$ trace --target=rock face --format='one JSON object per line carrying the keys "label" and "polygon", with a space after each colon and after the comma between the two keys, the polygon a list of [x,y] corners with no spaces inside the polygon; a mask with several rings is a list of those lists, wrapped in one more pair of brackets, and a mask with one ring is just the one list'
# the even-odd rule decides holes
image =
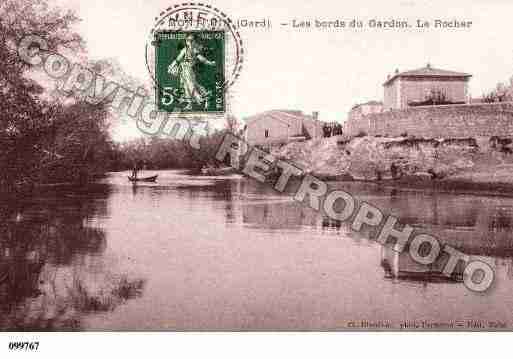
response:
{"label": "rock face", "polygon": [[331,138],[319,139],[303,142],[295,142],[287,145],[278,150],[273,153],[279,158],[292,162],[302,169],[307,173],[313,173],[319,176],[333,176],[344,175],[348,173],[350,161],[350,156],[338,142],[336,137],[329,137]]}
{"label": "rock face", "polygon": [[334,178],[349,177],[358,180],[398,179],[407,176],[413,176],[436,179],[441,179],[467,172],[477,170],[482,171],[484,167],[503,164],[511,161],[507,146],[510,142],[495,138],[469,138],[447,139],[410,138],[402,137],[392,138],[365,136],[348,139],[341,136],[327,138],[298,143],[292,143],[272,152],[279,158],[290,161],[301,167],[304,171],[322,178]]}

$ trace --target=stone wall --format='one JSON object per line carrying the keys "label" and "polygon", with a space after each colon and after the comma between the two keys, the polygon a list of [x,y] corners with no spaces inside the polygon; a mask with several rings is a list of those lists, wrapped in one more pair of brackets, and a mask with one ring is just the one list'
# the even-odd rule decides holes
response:
{"label": "stone wall", "polygon": [[357,120],[347,120],[344,124],[344,133],[352,136],[362,133],[370,135],[399,136],[405,133],[410,136],[434,138],[454,138],[484,136],[509,136],[513,137],[513,102],[508,102],[489,104],[475,104],[415,107],[404,110],[395,110],[364,116]]}

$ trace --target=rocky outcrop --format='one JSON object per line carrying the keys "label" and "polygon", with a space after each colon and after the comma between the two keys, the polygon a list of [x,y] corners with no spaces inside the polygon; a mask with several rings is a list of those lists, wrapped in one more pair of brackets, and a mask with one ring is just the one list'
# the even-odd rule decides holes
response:
{"label": "rocky outcrop", "polygon": [[307,173],[314,173],[320,176],[335,176],[344,175],[348,173],[350,161],[350,155],[344,150],[344,146],[339,143],[340,138],[336,137],[331,138],[319,139],[303,142],[297,142],[291,143],[274,152],[277,157],[292,162],[302,169]]}
{"label": "rocky outcrop", "polygon": [[279,158],[293,162],[302,168],[306,173],[310,173],[322,178],[352,178],[358,180],[398,179],[410,176],[420,177],[428,179],[443,179],[474,171],[482,171],[492,167],[509,163],[513,163],[510,146],[511,142],[506,139],[492,138],[462,138],[440,139],[396,137],[397,138],[367,136],[348,138],[340,136],[298,143],[291,143],[273,152]]}

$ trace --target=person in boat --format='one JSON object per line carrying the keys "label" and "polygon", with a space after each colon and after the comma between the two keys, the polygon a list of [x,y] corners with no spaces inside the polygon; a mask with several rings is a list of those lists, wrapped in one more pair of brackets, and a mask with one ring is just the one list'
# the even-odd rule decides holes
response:
{"label": "person in boat", "polygon": [[135,179],[137,179],[139,170],[138,166],[135,164],[132,170],[132,172],[131,177]]}

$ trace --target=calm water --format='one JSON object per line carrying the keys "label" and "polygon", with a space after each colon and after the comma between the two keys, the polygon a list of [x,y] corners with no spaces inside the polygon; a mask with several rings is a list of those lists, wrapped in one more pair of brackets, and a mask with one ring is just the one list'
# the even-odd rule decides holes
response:
{"label": "calm water", "polygon": [[352,321],[386,322],[397,330],[404,321],[451,323],[477,319],[487,328],[490,321],[500,321],[513,328],[513,198],[395,190],[371,184],[342,184],[347,191],[400,217],[402,221],[443,238],[469,255],[481,256],[495,268],[496,286],[486,294],[476,294],[466,289],[463,284],[421,277],[400,276],[416,269],[407,259],[389,252],[360,234],[352,233],[345,225],[329,220],[262,185],[240,178],[193,177],[179,171],[160,171],[158,183],[133,186],[127,182],[125,173],[113,173],[104,181],[86,188],[47,188],[29,202],[0,205],[0,328],[28,330],[163,330],[167,329],[190,330],[279,330],[348,329]]}

